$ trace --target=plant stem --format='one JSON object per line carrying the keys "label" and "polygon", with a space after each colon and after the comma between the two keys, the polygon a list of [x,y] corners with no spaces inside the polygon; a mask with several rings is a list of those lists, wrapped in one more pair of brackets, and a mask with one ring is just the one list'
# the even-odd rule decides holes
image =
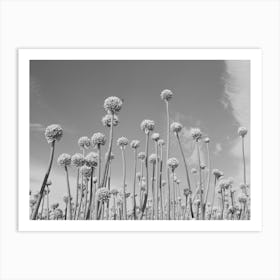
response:
{"label": "plant stem", "polygon": [[[170,181],[170,172],[168,167],[166,163],[166,177],[168,193],[167,210],[167,219],[170,220],[171,218],[170,212],[171,208],[171,198]],[[170,138],[170,125],[169,114],[169,110],[168,101],[165,101],[166,105],[167,124],[167,140],[166,157],[166,162],[169,158]]]}
{"label": "plant stem", "polygon": [[161,220],[163,220],[163,215],[164,211],[163,206],[163,199],[162,182],[162,175],[163,159],[163,150],[161,145],[160,150],[160,165],[159,169],[160,167],[159,176],[159,183],[160,199],[160,206],[161,212],[160,210]]}
{"label": "plant stem", "polygon": [[156,165],[155,169],[156,167],[155,180],[155,219],[158,220],[158,171],[159,167],[158,152],[158,144],[156,140],[155,145],[156,161]]}
{"label": "plant stem", "polygon": [[176,135],[178,141],[181,154],[181,155],[183,159],[186,175],[187,182],[188,186],[188,189],[191,191],[192,190],[191,187],[190,179],[188,169],[188,167],[185,157],[182,146],[179,135],[177,132]]}
{"label": "plant stem", "polygon": [[174,170],[172,170],[172,181],[173,197],[173,219],[176,220],[176,199],[175,195],[176,197],[175,193],[176,189],[175,191],[175,185],[174,180],[175,182],[175,177]]}
{"label": "plant stem", "polygon": [[214,186],[213,190],[212,199],[211,205],[210,220],[212,215],[213,209],[214,204],[215,196],[216,189],[217,179],[215,175],[214,183],[213,188]]}
{"label": "plant stem", "polygon": [[205,217],[205,209],[207,202],[208,197],[209,189],[211,178],[211,165],[210,156],[209,147],[209,143],[206,143],[207,150],[208,166],[208,175],[207,186],[205,195],[202,210],[203,208],[203,217]]}
{"label": "plant stem", "polygon": [[41,220],[43,217],[43,211],[44,207],[45,195],[44,195],[42,199],[42,203],[41,212]]}
{"label": "plant stem", "polygon": [[242,148],[243,164],[243,175],[244,183],[246,186],[246,170],[245,155],[244,141],[244,137],[242,137]]}
{"label": "plant stem", "polygon": [[72,211],[71,198],[70,185],[69,180],[69,176],[67,166],[65,166],[66,176],[67,183],[68,199],[68,206],[67,217],[68,215],[67,219],[70,218],[68,219],[72,220]]}
{"label": "plant stem", "polygon": [[134,170],[133,187],[133,194],[132,205],[133,217],[135,221],[136,219],[136,203],[135,194],[136,182],[136,178],[137,162],[137,149],[134,149]]}
{"label": "plant stem", "polygon": [[76,194],[75,203],[74,215],[74,219],[76,219],[77,209],[78,201],[78,197],[79,181],[79,177],[80,169],[78,166],[77,173],[76,190]]}
{"label": "plant stem", "polygon": [[155,165],[153,162],[152,167],[152,185],[151,183],[152,191],[152,196],[153,200],[152,207],[152,219],[154,219],[155,215],[155,190],[154,182],[155,182],[154,178],[155,170]]}
{"label": "plant stem", "polygon": [[148,161],[148,155],[149,139],[149,133],[146,133],[146,138],[145,155],[145,160],[146,176],[146,192],[144,198],[143,204],[142,211],[140,218],[141,219],[142,219],[145,212],[145,210],[147,203],[148,196],[149,190],[149,178]]}
{"label": "plant stem", "polygon": [[123,213],[124,211],[123,215],[125,220],[127,220],[127,215],[126,198],[126,188],[125,190],[126,184],[125,186],[126,182],[126,164],[125,153],[125,149],[123,148],[121,148],[122,154],[123,170]]}
{"label": "plant stem", "polygon": [[36,204],[32,213],[31,219],[34,220],[36,220],[38,212],[42,198],[44,194],[45,186],[47,182],[51,169],[53,161],[54,155],[55,146],[55,142],[54,140],[51,144],[51,147],[50,156],[48,168],[43,181],[40,191],[39,196],[36,202]]}
{"label": "plant stem", "polygon": [[197,154],[198,159],[199,179],[199,184],[200,200],[201,216],[202,221],[204,218],[202,212],[203,196],[202,192],[201,171],[201,162],[200,158],[199,145],[197,140],[196,142]]}
{"label": "plant stem", "polygon": [[[108,171],[108,169],[111,157],[113,142],[113,126],[114,114],[111,114],[111,123],[110,128],[109,145],[108,150],[106,154],[107,154],[104,167],[102,179],[101,184],[102,187],[106,186]],[[99,189],[99,184],[98,187]]]}
{"label": "plant stem", "polygon": [[94,169],[95,168],[91,167],[90,185],[90,194],[89,203],[86,215],[86,220],[89,220],[90,218],[92,206],[93,190],[93,181]]}
{"label": "plant stem", "polygon": [[49,220],[49,188],[47,184],[47,220]]}

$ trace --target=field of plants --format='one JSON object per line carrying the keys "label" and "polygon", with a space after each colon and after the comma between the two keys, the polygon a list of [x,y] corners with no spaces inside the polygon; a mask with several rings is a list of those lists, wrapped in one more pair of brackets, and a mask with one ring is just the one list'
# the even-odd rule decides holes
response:
{"label": "field of plants", "polygon": [[[169,105],[170,101],[174,96],[172,91],[165,89],[160,94],[164,110],[166,111],[166,139],[162,139],[156,131],[157,126],[153,120],[144,119],[139,126],[143,133],[145,141],[141,144],[139,140],[128,140],[125,136],[115,139],[113,131],[117,129],[119,122],[118,115],[121,111],[124,102],[120,98],[112,96],[104,100],[104,108],[106,115],[102,118],[102,122],[109,132],[108,138],[101,132],[94,133],[90,138],[86,136],[80,137],[76,146],[81,152],[71,155],[65,153],[55,156],[55,147],[63,137],[63,130],[59,124],[52,124],[45,129],[45,136],[50,148],[50,156],[47,169],[39,192],[35,193],[29,192],[30,200],[30,219],[35,220],[245,220],[250,219],[250,191],[246,176],[245,148],[244,141],[248,130],[244,127],[240,127],[237,132],[240,138],[242,148],[240,152],[242,156],[243,182],[235,182],[233,178],[225,178],[222,170],[218,170],[212,161],[209,147],[211,140],[198,128],[191,128],[191,134],[196,152],[197,158],[196,168],[190,168],[182,143],[182,133],[183,126],[177,122],[170,123]],[[50,191],[55,192],[55,188],[52,188],[51,169],[57,156],[58,165],[65,171],[65,186],[58,187],[64,187],[67,195],[63,197],[64,204],[54,203],[50,204],[49,197]],[[113,153],[113,149],[121,149],[122,179],[122,184],[119,189],[114,188],[114,179],[112,175],[112,161],[116,160]],[[75,193],[71,193],[69,174],[69,167],[74,168],[76,173]],[[181,156],[178,160],[170,152],[171,136],[175,139]],[[204,144],[207,152],[207,161],[205,165],[201,160],[201,148]],[[185,176],[181,179],[176,174],[176,170],[180,164],[184,168]],[[127,174],[133,177],[133,183],[128,189],[127,180]],[[128,167],[126,157],[133,157],[134,165]],[[195,183],[190,179],[192,175],[195,179]],[[144,152],[139,151],[140,145]]]}

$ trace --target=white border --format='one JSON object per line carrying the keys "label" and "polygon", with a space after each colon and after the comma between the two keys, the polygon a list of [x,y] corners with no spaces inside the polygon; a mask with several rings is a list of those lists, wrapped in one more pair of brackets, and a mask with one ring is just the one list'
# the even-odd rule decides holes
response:
{"label": "white border", "polygon": [[[262,77],[261,66],[261,49],[20,49],[18,52],[18,70],[19,88],[18,93],[19,107],[18,122],[19,136],[18,143],[19,159],[18,163],[19,177],[18,196],[19,200],[18,211],[18,230],[21,231],[262,231],[262,124],[262,104],[261,81]],[[129,221],[35,221],[29,220],[29,165],[29,161],[29,60],[251,60],[251,66],[251,141],[251,161],[251,220],[247,221]]]}

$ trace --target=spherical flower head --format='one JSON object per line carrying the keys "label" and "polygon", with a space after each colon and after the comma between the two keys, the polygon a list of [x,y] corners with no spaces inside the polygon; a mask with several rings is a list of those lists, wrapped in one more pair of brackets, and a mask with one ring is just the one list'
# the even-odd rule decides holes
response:
{"label": "spherical flower head", "polygon": [[168,89],[164,89],[161,93],[160,96],[161,94],[161,99],[168,102],[173,96],[173,95],[172,91]]}
{"label": "spherical flower head", "polygon": [[120,137],[117,141],[117,145],[121,148],[125,148],[125,145],[126,147],[129,143],[128,139],[125,137]]}
{"label": "spherical flower head", "polygon": [[158,133],[153,133],[151,137],[153,141],[154,140],[156,143],[160,138],[160,134]]}
{"label": "spherical flower head", "polygon": [[57,162],[60,166],[64,166],[65,167],[70,165],[71,163],[71,156],[68,154],[65,153],[61,154],[58,158]]}
{"label": "spherical flower head", "polygon": [[87,179],[91,176],[91,168],[85,165],[81,167],[80,171],[83,176]]}
{"label": "spherical flower head", "polygon": [[209,143],[210,142],[210,138],[208,137],[207,136],[204,140],[205,143]]}
{"label": "spherical flower head", "polygon": [[165,141],[163,139],[159,139],[158,142],[159,146],[161,146],[161,147],[165,145]]}
{"label": "spherical flower head", "polygon": [[98,133],[94,133],[92,136],[91,140],[94,147],[96,146],[105,145],[106,141],[106,138],[104,134],[99,132]]}
{"label": "spherical flower head", "polygon": [[123,103],[121,99],[115,96],[111,96],[111,97],[106,98],[104,102],[104,108],[107,113],[115,114],[119,112],[121,110]]}
{"label": "spherical flower head", "polygon": [[147,134],[152,131],[154,130],[155,124],[153,120],[143,120],[140,126],[141,127],[141,131],[142,130]]}
{"label": "spherical flower head", "polygon": [[135,149],[139,148],[140,144],[140,141],[138,140],[132,140],[130,144],[131,148]]}
{"label": "spherical flower head", "polygon": [[110,193],[115,196],[118,194],[118,190],[115,188],[114,188],[110,190]]}
{"label": "spherical flower head", "polygon": [[202,133],[200,129],[198,128],[192,128],[190,132],[193,139],[197,142],[202,138]]}
{"label": "spherical flower head", "polygon": [[55,210],[55,209],[59,207],[59,203],[55,203],[51,205],[51,209]]}
{"label": "spherical flower head", "polygon": [[190,189],[186,188],[183,190],[184,195],[187,196],[188,196],[192,193]]}
{"label": "spherical flower head", "polygon": [[94,152],[91,152],[86,156],[85,161],[86,166],[90,167],[94,167],[93,168],[97,166],[98,164],[98,154]]}
{"label": "spherical flower head", "polygon": [[45,137],[48,143],[52,143],[54,141],[58,141],[62,138],[63,134],[63,131],[60,125],[56,124],[51,124],[53,125],[48,126],[45,131]]}
{"label": "spherical flower head", "polygon": [[240,127],[238,130],[238,133],[240,137],[245,137],[246,133],[247,135],[248,130],[244,127]]}
{"label": "spherical flower head", "polygon": [[220,189],[227,189],[232,185],[232,181],[229,179],[224,179],[220,180],[218,185]]}
{"label": "spherical flower head", "polygon": [[173,122],[170,127],[171,131],[175,133],[175,134],[179,133],[182,129],[183,127],[180,123],[176,122]]}
{"label": "spherical flower head", "polygon": [[87,149],[91,147],[91,142],[89,138],[90,137],[84,136],[82,137],[80,137],[78,141],[78,146],[82,149]]}
{"label": "spherical flower head", "polygon": [[168,168],[169,167],[172,171],[173,173],[174,171],[179,165],[179,161],[174,157],[173,158],[169,158],[167,161]]}
{"label": "spherical flower head", "polygon": [[239,203],[246,203],[247,201],[247,197],[244,193],[240,193],[242,194],[239,194],[238,199]]}
{"label": "spherical flower head", "polygon": [[202,163],[200,167],[203,171],[206,167],[206,165]]}
{"label": "spherical flower head", "polygon": [[97,177],[93,177],[92,180],[94,184],[96,184],[98,180],[98,178]]}
{"label": "spherical flower head", "polygon": [[196,168],[192,168],[191,171],[192,174],[197,174],[197,169]]}
{"label": "spherical flower head", "polygon": [[[111,119],[112,115],[108,114],[106,115],[102,118],[102,123],[104,126],[111,127]],[[118,117],[115,115],[113,115],[113,126],[117,126],[119,122]]]}
{"label": "spherical flower head", "polygon": [[157,158],[156,154],[151,154],[149,157],[149,161],[151,164],[155,164],[157,159]]}
{"label": "spherical flower head", "polygon": [[142,160],[146,159],[144,158],[146,157],[144,152],[139,152],[138,155],[138,159]]}
{"label": "spherical flower head", "polygon": [[54,214],[54,218],[57,219],[62,219],[63,217],[63,211],[60,209],[55,209]]}
{"label": "spherical flower head", "polygon": [[36,203],[36,199],[31,198],[30,197],[29,202],[30,207],[33,207]]}
{"label": "spherical flower head", "polygon": [[97,188],[96,194],[97,200],[101,202],[105,202],[109,200],[110,196],[110,191],[106,188],[99,188],[98,190]]}
{"label": "spherical flower head", "polygon": [[80,167],[84,165],[85,161],[85,160],[82,154],[78,153],[74,154],[71,158],[71,164],[76,167]]}
{"label": "spherical flower head", "polygon": [[68,202],[68,196],[64,196],[63,199],[64,203],[67,204]]}
{"label": "spherical flower head", "polygon": [[146,185],[142,185],[140,189],[143,193],[144,192],[146,191]]}
{"label": "spherical flower head", "polygon": [[217,169],[213,169],[212,173],[216,178],[217,179],[218,179],[223,176],[223,172],[221,172],[221,171]]}
{"label": "spherical flower head", "polygon": [[178,179],[177,178],[176,182],[178,185],[182,182]]}
{"label": "spherical flower head", "polygon": [[240,184],[240,189],[245,191],[247,189],[248,185],[243,183]]}
{"label": "spherical flower head", "polygon": [[50,193],[50,190],[49,189],[45,189],[44,191],[44,195],[46,195]]}
{"label": "spherical flower head", "polygon": [[162,180],[162,187],[164,187],[166,185],[166,181],[164,180]]}
{"label": "spherical flower head", "polygon": [[52,185],[52,181],[49,179],[48,178],[46,185],[48,186]]}

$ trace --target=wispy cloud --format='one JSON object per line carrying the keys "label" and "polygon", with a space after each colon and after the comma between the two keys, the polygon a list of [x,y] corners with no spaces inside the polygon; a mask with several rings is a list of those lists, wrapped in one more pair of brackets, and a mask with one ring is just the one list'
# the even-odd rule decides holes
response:
{"label": "wispy cloud", "polygon": [[35,132],[40,132],[45,131],[45,128],[42,124],[38,123],[30,123],[30,131]]}
{"label": "wispy cloud", "polygon": [[[225,109],[231,109],[234,118],[238,126],[244,126],[250,130],[250,61],[225,61],[226,68],[226,72],[224,77],[225,85],[225,89],[223,98],[222,103],[227,104],[224,105]],[[231,154],[238,159],[240,159],[242,155],[241,150],[241,142],[236,131],[236,139],[233,139],[232,146],[230,149]],[[250,146],[249,135],[245,138],[246,148],[246,160],[249,164],[250,156]],[[241,173],[241,165],[238,172],[238,178]]]}
{"label": "wispy cloud", "polygon": [[220,143],[216,143],[214,153],[215,155],[219,155],[222,151],[223,149],[222,148],[222,144]]}
{"label": "wispy cloud", "polygon": [[233,115],[238,123],[240,125],[244,126],[249,127],[250,121],[250,81],[249,77],[250,71],[250,61],[234,61],[230,60],[225,62],[226,66],[226,71],[224,79],[225,83],[225,89],[222,103],[223,101],[226,110],[229,102],[231,106]]}

